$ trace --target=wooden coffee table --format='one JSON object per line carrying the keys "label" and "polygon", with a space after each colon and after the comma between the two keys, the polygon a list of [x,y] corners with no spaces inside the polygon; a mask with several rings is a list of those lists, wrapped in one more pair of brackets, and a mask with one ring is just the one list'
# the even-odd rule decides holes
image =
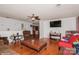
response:
{"label": "wooden coffee table", "polygon": [[45,41],[39,40],[25,40],[21,42],[21,44],[29,48],[38,52],[47,46],[47,43]]}

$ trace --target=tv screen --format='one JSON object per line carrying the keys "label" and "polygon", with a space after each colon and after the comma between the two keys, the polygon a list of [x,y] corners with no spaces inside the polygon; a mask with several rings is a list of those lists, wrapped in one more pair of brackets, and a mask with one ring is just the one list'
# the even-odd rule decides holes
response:
{"label": "tv screen", "polygon": [[50,21],[50,27],[61,27],[61,20],[57,20],[59,21]]}

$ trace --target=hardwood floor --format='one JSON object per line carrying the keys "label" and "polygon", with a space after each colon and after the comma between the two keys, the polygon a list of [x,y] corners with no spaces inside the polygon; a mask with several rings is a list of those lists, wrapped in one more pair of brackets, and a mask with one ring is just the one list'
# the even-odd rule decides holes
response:
{"label": "hardwood floor", "polygon": [[22,45],[21,45],[18,41],[16,45],[11,44],[10,47],[11,49],[15,51],[21,55],[58,55],[58,51],[59,53],[58,48],[58,44],[57,46],[58,41],[51,40],[47,42],[47,44],[46,48],[42,49],[38,54],[36,51]]}

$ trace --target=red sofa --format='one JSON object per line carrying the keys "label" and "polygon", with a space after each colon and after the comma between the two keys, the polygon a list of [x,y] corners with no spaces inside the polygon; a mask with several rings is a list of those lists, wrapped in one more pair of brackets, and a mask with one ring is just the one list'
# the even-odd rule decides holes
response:
{"label": "red sofa", "polygon": [[79,35],[72,35],[68,41],[69,42],[61,41],[58,43],[59,49],[59,51],[61,47],[66,48],[73,48],[73,42],[75,42],[79,37]]}
{"label": "red sofa", "polygon": [[[72,49],[74,46],[73,47],[73,42],[77,41],[78,39],[79,41],[79,35],[72,35],[68,41],[69,42],[64,41],[60,41],[58,42],[59,50],[62,48],[68,48]],[[65,50],[61,50],[62,52],[63,54]]]}

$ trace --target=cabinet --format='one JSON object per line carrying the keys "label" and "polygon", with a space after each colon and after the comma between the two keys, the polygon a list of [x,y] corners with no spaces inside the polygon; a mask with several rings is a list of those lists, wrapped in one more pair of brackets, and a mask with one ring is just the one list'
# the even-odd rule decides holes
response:
{"label": "cabinet", "polygon": [[61,38],[61,33],[50,33],[50,39],[60,40]]}

